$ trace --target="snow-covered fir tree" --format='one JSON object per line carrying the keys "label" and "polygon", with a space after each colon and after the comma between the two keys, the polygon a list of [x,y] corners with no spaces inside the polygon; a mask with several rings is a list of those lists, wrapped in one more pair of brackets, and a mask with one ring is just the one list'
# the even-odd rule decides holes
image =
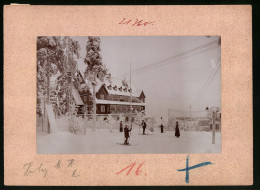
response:
{"label": "snow-covered fir tree", "polygon": [[[79,58],[79,54],[80,46],[77,41],[73,40],[69,37],[58,37],[54,36],[52,37],[38,37],[37,42],[37,93],[39,101],[37,101],[37,112],[42,113],[43,106],[42,106],[44,99],[47,100],[47,95],[48,93],[56,99],[55,107],[57,108],[58,113],[66,114],[69,109],[69,103],[67,100],[69,94],[71,90],[67,87],[71,80],[72,79],[73,84],[77,87],[79,86],[77,65],[76,58]],[[53,76],[57,76],[57,80],[55,84],[55,88],[51,88],[49,79]]]}

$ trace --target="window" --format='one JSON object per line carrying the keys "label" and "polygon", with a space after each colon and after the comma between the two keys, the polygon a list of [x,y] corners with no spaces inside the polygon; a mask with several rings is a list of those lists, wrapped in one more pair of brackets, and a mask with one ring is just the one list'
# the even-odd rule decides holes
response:
{"label": "window", "polygon": [[103,105],[101,105],[101,112],[105,112],[105,106]]}
{"label": "window", "polygon": [[100,99],[104,100],[104,94],[100,94]]}
{"label": "window", "polygon": [[122,106],[120,105],[116,105],[116,110],[120,112],[122,111]]}
{"label": "window", "polygon": [[123,112],[127,112],[128,110],[127,111],[127,106],[126,105],[122,105],[122,110]]}
{"label": "window", "polygon": [[116,112],[116,106],[114,105],[110,105],[110,109],[111,113],[112,113]]}

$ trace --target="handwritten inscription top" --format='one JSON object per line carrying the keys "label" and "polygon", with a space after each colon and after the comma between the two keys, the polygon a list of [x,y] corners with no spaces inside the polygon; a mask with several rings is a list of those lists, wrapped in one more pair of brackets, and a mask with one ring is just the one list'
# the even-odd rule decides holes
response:
{"label": "handwritten inscription top", "polygon": [[123,20],[117,24],[123,25],[136,26],[145,26],[152,25],[157,21],[147,21],[136,19],[129,19],[123,18]]}

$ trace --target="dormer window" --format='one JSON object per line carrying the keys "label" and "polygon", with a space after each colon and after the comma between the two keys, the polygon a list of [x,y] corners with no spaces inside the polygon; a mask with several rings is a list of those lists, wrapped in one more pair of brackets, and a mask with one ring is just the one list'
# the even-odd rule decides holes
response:
{"label": "dormer window", "polygon": [[110,90],[112,90],[112,87],[110,83],[110,85],[106,87]]}
{"label": "dormer window", "polygon": [[127,90],[131,93],[132,91],[132,89]]}
{"label": "dormer window", "polygon": [[122,87],[118,88],[120,90],[118,91],[122,91]]}
{"label": "dormer window", "polygon": [[117,87],[116,85],[112,88],[116,91],[117,91]]}
{"label": "dormer window", "polygon": [[126,92],[127,92],[127,88],[122,89]]}

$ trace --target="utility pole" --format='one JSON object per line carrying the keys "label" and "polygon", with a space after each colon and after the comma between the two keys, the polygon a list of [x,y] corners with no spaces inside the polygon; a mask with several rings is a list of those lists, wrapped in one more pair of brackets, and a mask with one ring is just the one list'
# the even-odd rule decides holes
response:
{"label": "utility pole", "polygon": [[87,120],[86,115],[87,109],[87,105],[84,105],[84,135],[86,135],[86,118]]}
{"label": "utility pole", "polygon": [[212,125],[212,144],[215,144],[215,135],[216,123],[215,125],[216,119],[216,111],[213,111],[213,115],[212,120],[213,124]]}
{"label": "utility pole", "polygon": [[191,118],[191,103],[189,107],[190,109],[190,120]]}
{"label": "utility pole", "polygon": [[95,88],[96,82],[96,73],[94,70],[94,81],[92,82],[93,90],[93,113],[94,111],[93,115],[94,113],[94,119],[93,117],[94,121],[94,130],[96,127],[96,92]]}
{"label": "utility pole", "polygon": [[130,116],[131,128],[132,130],[132,93],[131,80],[131,62],[130,65]]}
{"label": "utility pole", "polygon": [[216,111],[215,107],[211,107],[210,110],[207,106],[206,108],[206,112],[207,110],[209,117],[210,115],[209,119],[211,116],[212,122],[212,144],[215,144],[215,131],[216,125],[215,127],[216,123],[215,123],[216,121],[216,117],[217,119],[216,113],[217,115],[217,109]]}

